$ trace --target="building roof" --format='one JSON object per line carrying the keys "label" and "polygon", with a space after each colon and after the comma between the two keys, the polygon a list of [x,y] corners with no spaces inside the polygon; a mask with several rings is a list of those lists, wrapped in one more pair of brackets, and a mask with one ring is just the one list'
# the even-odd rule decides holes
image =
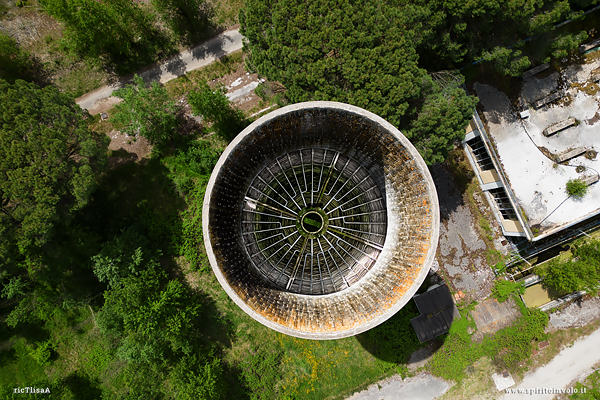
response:
{"label": "building roof", "polygon": [[422,294],[416,294],[413,298],[421,315],[410,320],[420,342],[423,343],[448,332],[454,319],[461,318],[447,286],[443,285],[434,285],[426,292]]}
{"label": "building roof", "polygon": [[[600,60],[594,57],[587,57],[584,63],[579,62],[565,66],[558,70],[551,68],[538,76],[530,76],[523,80],[521,90],[511,97],[492,86],[476,83],[473,87],[483,107],[483,113],[489,138],[498,157],[498,165],[502,168],[505,179],[501,186],[513,193],[512,199],[518,216],[522,215],[529,240],[539,240],[585,220],[600,213],[600,184],[589,185],[588,194],[582,198],[570,197],[566,191],[566,183],[572,179],[581,179],[591,184],[597,179],[600,168],[600,157],[596,156],[600,143],[597,132],[600,125],[598,98],[594,71],[600,69]],[[517,118],[518,112],[513,106],[518,103],[529,112],[524,119]]]}

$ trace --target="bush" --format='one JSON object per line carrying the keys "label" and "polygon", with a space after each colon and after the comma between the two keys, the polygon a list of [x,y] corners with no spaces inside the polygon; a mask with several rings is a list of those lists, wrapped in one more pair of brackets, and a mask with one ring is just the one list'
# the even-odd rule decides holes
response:
{"label": "bush", "polygon": [[220,360],[210,355],[205,359],[195,354],[182,357],[179,362],[173,369],[171,373],[171,380],[173,388],[173,393],[177,399],[186,400],[204,399],[208,400],[225,398],[226,387],[223,378],[223,367]]}
{"label": "bush", "polygon": [[195,115],[201,115],[206,122],[212,123],[215,132],[225,139],[229,141],[236,137],[249,123],[242,112],[233,108],[226,96],[226,92],[225,88],[221,87],[213,91],[206,82],[201,82],[197,90],[188,94],[188,101],[192,110]]}
{"label": "bush", "polygon": [[553,42],[552,47],[554,51],[552,53],[553,57],[558,58],[566,57],[570,53],[578,48],[579,44],[583,42],[588,39],[588,35],[586,31],[581,31],[579,34],[575,35],[570,34],[566,35],[561,35]]}
{"label": "bush", "polygon": [[488,343],[484,342],[483,347],[489,346],[485,353],[493,353],[493,359],[495,364],[501,369],[515,369],[519,363],[527,359],[531,354],[531,342],[534,340],[540,341],[545,340],[547,335],[544,333],[548,320],[548,315],[538,309],[526,310],[524,315],[513,325],[500,331],[491,339],[487,339]]}
{"label": "bush", "polygon": [[588,190],[588,186],[583,180],[579,179],[570,179],[566,185],[566,193],[571,196],[577,199],[581,199],[587,194]]}
{"label": "bush", "polygon": [[512,326],[502,329],[492,336],[486,336],[481,344],[472,341],[467,329],[472,323],[468,320],[469,316],[463,309],[460,320],[454,322],[441,348],[434,353],[429,364],[429,368],[432,373],[445,379],[460,381],[465,377],[465,369],[480,358],[485,356],[490,357],[499,368],[515,370],[520,362],[527,359],[531,355],[532,341],[545,340],[547,336],[544,332],[549,318],[547,314],[537,309],[533,310],[527,309],[519,299],[517,303],[520,307],[522,315]]}
{"label": "bush", "polygon": [[482,58],[486,61],[493,63],[498,72],[504,75],[515,77],[520,76],[532,64],[527,56],[523,56],[521,50],[514,50],[504,47],[495,47],[492,51],[486,52],[482,54]]}
{"label": "bush", "polygon": [[29,355],[37,362],[42,366],[46,366],[50,364],[50,359],[53,350],[53,346],[50,340],[45,340],[47,341],[37,343],[34,349],[30,349]]}
{"label": "bush", "polygon": [[562,261],[556,259],[549,262],[544,268],[540,268],[538,272],[544,279],[544,283],[557,291],[561,294],[582,290],[592,293],[596,293],[600,288],[600,253],[598,240],[587,241],[579,244],[575,243],[572,250],[573,255],[570,259]]}
{"label": "bush", "polygon": [[249,396],[251,400],[274,399],[279,397],[277,395],[278,389],[277,383],[281,381],[282,377],[280,363],[281,365],[282,352],[277,349],[269,349],[272,351],[266,351],[263,349],[250,349],[250,353],[241,364],[239,367],[241,373],[241,377],[247,390]]}
{"label": "bush", "polygon": [[193,270],[204,271],[209,268],[206,255],[201,249],[203,249],[202,212],[202,205],[208,178],[198,183],[193,191],[188,197],[188,209],[183,213],[182,244],[180,250],[180,254],[184,256]]}
{"label": "bush", "polygon": [[166,158],[165,162],[170,171],[169,177],[175,185],[177,190],[180,194],[186,194],[194,190],[194,182],[199,179],[203,179],[207,180],[219,158],[220,152],[214,149],[208,141],[200,140],[195,142],[186,149],[175,154],[177,155]]}
{"label": "bush", "polygon": [[168,157],[165,161],[170,171],[169,176],[179,193],[186,196],[187,209],[181,215],[182,222],[181,233],[178,242],[178,252],[186,258],[193,270],[205,271],[208,267],[207,258],[203,251],[202,212],[202,205],[206,187],[211,172],[219,157],[219,152],[210,146],[208,141],[199,141],[174,156]]}

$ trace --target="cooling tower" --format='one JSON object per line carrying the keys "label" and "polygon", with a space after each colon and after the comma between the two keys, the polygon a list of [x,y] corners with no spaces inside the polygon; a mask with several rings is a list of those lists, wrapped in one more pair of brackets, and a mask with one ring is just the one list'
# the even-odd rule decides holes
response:
{"label": "cooling tower", "polygon": [[297,337],[313,339],[333,339],[355,335],[376,326],[389,318],[408,302],[424,280],[434,259],[439,233],[439,206],[433,181],[419,153],[399,131],[379,116],[357,107],[335,102],[306,102],[281,108],[252,123],[231,142],[220,158],[210,178],[203,204],[203,230],[206,249],[213,270],[222,286],[235,303],[257,321],[277,331]]}

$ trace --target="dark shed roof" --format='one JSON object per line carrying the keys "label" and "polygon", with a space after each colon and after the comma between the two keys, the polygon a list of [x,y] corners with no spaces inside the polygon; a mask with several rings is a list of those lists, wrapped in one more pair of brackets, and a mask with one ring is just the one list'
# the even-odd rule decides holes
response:
{"label": "dark shed roof", "polygon": [[420,342],[426,342],[449,331],[451,325],[453,320],[460,318],[459,312],[455,305],[448,287],[444,284],[431,287],[428,291],[422,294],[413,296],[413,298],[421,315],[410,320]]}

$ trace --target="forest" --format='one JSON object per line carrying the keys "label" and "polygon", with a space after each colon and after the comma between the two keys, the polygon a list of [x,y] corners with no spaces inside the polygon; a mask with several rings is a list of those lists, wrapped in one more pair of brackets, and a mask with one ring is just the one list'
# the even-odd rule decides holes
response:
{"label": "forest", "polygon": [[[573,53],[589,33],[553,30],[560,21],[581,19],[599,0],[321,0],[317,2],[260,0],[210,2],[202,0],[1,0],[0,11],[0,235],[0,396],[20,399],[15,387],[50,388],[51,398],[68,399],[309,399],[340,398],[394,373],[407,374],[408,356],[421,347],[408,320],[419,314],[412,302],[382,325],[356,337],[324,342],[295,339],[267,329],[240,311],[219,286],[205,256],[201,223],[203,194],[211,172],[225,146],[253,119],[230,105],[223,90],[208,83],[229,72],[236,62],[282,88],[276,100],[281,105],[310,100],[332,100],[358,105],[381,116],[400,129],[413,142],[429,166],[445,162],[463,134],[478,100],[464,91],[464,67],[477,63],[486,74],[512,79],[538,63]],[[114,94],[123,101],[111,110],[108,122],[79,108],[74,98],[105,83],[131,74],[238,23],[246,40],[243,54],[227,56],[198,74],[180,78],[173,85],[147,84],[139,76]],[[509,370],[522,361],[521,346],[509,341],[543,337],[545,316],[524,310],[518,325],[529,329],[515,340],[511,330],[500,336],[504,343],[485,343],[485,349],[510,349],[499,362]],[[61,30],[25,46],[5,31],[7,16],[34,13],[59,25]],[[110,166],[109,159],[124,155],[108,148],[110,127],[133,138],[145,137],[153,147],[149,158]],[[459,380],[469,363],[462,361],[452,374],[444,368],[452,354],[441,352],[432,368]],[[552,282],[567,289],[597,287],[589,282],[563,283],[556,263],[546,271]],[[590,266],[597,262],[596,244],[577,248],[582,265]],[[529,52],[525,40],[543,35],[553,44],[540,52]],[[181,98],[203,122],[201,127],[189,132]],[[82,75],[103,77],[93,82],[80,81]],[[465,356],[470,350],[458,341]]]}

